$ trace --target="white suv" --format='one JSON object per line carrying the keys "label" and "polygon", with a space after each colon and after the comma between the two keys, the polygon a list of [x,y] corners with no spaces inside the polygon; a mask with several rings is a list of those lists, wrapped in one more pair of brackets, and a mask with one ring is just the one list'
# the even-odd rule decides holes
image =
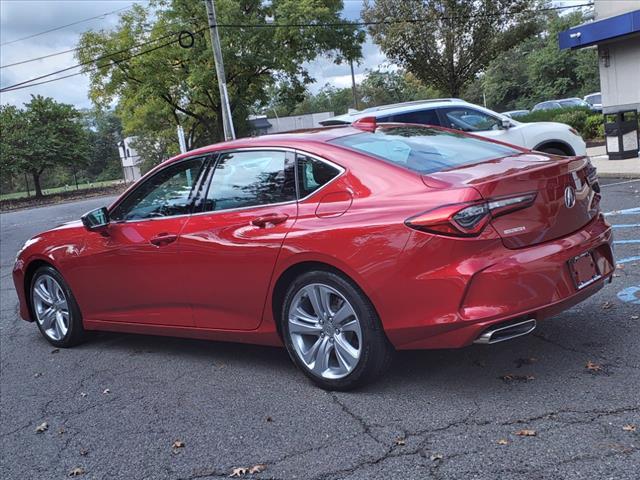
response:
{"label": "white suv", "polygon": [[530,149],[558,155],[586,155],[586,144],[576,130],[566,124],[550,122],[521,123],[513,119],[477,105],[458,99],[451,98],[410,102],[371,108],[335,117],[319,122],[323,125],[349,124],[361,118],[375,117],[378,122],[390,122],[413,123],[448,127],[472,133]]}

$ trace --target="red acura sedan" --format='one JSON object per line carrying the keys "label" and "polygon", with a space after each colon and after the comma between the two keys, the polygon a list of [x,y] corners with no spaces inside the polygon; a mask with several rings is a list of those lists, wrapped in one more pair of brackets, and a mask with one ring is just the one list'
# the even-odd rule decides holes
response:
{"label": "red acura sedan", "polygon": [[48,342],[61,348],[77,344],[89,329],[177,336],[285,346],[296,365],[319,386],[330,389],[349,389],[378,377],[388,364],[395,349],[457,348],[476,343],[491,344],[531,332],[539,321],[584,300],[602,288],[613,272],[612,232],[599,209],[600,194],[595,171],[588,158],[551,156],[445,129],[403,124],[376,124],[372,118],[349,125],[232,141],[192,151],[164,162],[142,178],[109,207],[89,212],[81,220],[65,224],[29,239],[19,253],[13,273],[23,319],[34,321]]}

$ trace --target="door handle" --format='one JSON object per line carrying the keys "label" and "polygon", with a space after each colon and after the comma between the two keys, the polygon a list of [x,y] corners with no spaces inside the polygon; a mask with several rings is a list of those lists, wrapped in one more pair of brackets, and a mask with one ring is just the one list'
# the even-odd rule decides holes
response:
{"label": "door handle", "polygon": [[177,234],[165,233],[161,233],[156,236],[150,239],[150,243],[157,246],[164,246],[169,244],[177,240],[178,236]]}
{"label": "door handle", "polygon": [[252,226],[253,225],[261,228],[265,228],[269,224],[275,225],[280,224],[286,221],[290,217],[286,214],[277,214],[269,214],[262,216],[257,217],[251,221]]}

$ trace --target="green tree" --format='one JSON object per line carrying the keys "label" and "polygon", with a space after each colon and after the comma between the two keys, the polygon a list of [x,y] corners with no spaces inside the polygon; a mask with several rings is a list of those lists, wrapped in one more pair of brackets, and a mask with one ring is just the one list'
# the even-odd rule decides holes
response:
{"label": "green tree", "polygon": [[0,105],[0,171],[2,178],[2,182],[3,190],[7,189],[11,190],[15,176],[20,173],[23,162],[20,152],[25,148],[26,142],[26,138],[23,134],[26,127],[26,119],[23,111],[14,106],[8,105]]}
{"label": "green tree", "polygon": [[530,101],[534,103],[545,100],[573,96],[580,96],[600,90],[597,52],[593,49],[581,49],[577,51],[559,49],[558,36],[559,32],[585,22],[582,12],[578,11],[570,14],[562,15],[549,15],[548,30],[540,46],[532,50],[526,59],[527,63],[528,85],[530,92]]}
{"label": "green tree", "polygon": [[77,168],[86,165],[88,146],[86,132],[79,121],[80,114],[73,106],[56,102],[51,98],[33,96],[22,111],[6,106],[2,108],[2,166],[14,172],[23,172],[32,176],[36,197],[42,197],[41,177],[43,172],[62,166]]}
{"label": "green tree", "polygon": [[433,98],[437,97],[438,93],[435,89],[426,87],[412,74],[404,71],[385,71],[376,70],[368,72],[358,87],[358,92],[362,100],[363,105],[367,107]]}
{"label": "green tree", "polygon": [[337,115],[346,113],[353,105],[353,97],[351,88],[338,88],[326,83],[316,94],[308,92],[300,103],[294,109],[291,114],[297,115],[331,111]]}
{"label": "green tree", "polygon": [[122,175],[120,159],[118,149],[118,143],[122,138],[122,129],[121,122],[113,110],[94,108],[81,112],[84,124],[87,131],[89,147],[88,161],[84,172],[89,180],[106,180],[118,178]]}
{"label": "green tree", "polygon": [[[366,0],[362,15],[367,22],[379,22],[370,26],[369,30],[374,40],[381,48],[388,58],[413,74],[426,85],[430,85],[450,96],[458,97],[465,86],[494,59],[503,52],[539,30],[539,16],[533,11],[545,1],[538,0],[375,0],[371,3]],[[409,20],[396,23],[392,20]]]}
{"label": "green tree", "polygon": [[[587,21],[580,10],[569,14],[559,15],[554,12],[546,14],[546,29],[512,48],[491,62],[482,78],[472,84],[480,93],[485,92],[488,106],[495,109],[503,110],[530,108],[536,103],[551,99],[585,95],[600,90],[597,53],[594,49],[582,49],[575,51],[560,51],[558,40],[559,32]],[[465,98],[472,101],[472,92],[468,92]]]}
{"label": "green tree", "polygon": [[[185,0],[152,0],[148,7],[137,5],[121,16],[118,27],[110,31],[92,31],[84,34],[79,44],[78,59],[84,62],[114,51],[128,50],[98,62],[99,69],[91,72],[91,99],[102,106],[118,99],[117,111],[122,119],[125,135],[152,136],[157,132],[167,132],[179,125],[183,125],[189,149],[222,139],[221,109],[204,5],[201,1]],[[272,21],[276,24],[343,23],[340,14],[343,5],[341,0],[218,0],[216,4],[218,23],[252,25],[259,28],[219,27],[232,113],[238,135],[249,133],[246,118],[251,106],[266,99],[270,87],[278,79],[284,79],[295,89],[312,81],[304,64],[322,54],[332,56],[336,62],[359,57],[364,34],[353,24],[335,27],[287,27],[267,26]],[[166,38],[145,47],[129,50],[136,44],[153,40],[181,30],[195,32],[193,48],[182,48],[175,43],[124,61],[125,57],[159,46],[176,38]]]}

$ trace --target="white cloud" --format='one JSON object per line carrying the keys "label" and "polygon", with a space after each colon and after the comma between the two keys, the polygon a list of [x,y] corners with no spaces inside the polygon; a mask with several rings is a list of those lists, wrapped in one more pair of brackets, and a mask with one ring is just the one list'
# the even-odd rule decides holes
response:
{"label": "white cloud", "polygon": [[[142,0],[68,0],[64,1],[44,0],[14,0],[0,2],[0,44],[40,32],[142,2]],[[0,64],[4,65],[61,51],[75,48],[82,32],[92,29],[114,27],[118,21],[118,14],[113,14],[22,41],[0,47]],[[81,108],[92,105],[88,98],[89,80],[84,74],[31,88],[0,93],[0,103],[19,105],[29,101],[33,93],[52,97],[61,102],[73,104]],[[4,87],[74,65],[77,61],[72,52],[21,65],[0,69],[0,86]],[[309,87],[315,92],[327,83],[340,87],[351,85],[349,64],[336,65],[331,59],[324,57],[306,65],[316,82]],[[379,68],[385,64],[386,59],[377,46],[368,38],[363,47],[363,59],[355,67],[356,79],[362,79],[365,71]],[[343,16],[349,19],[359,19],[362,1],[346,1]],[[80,70],[71,70],[60,74],[60,76],[73,73]]]}
{"label": "white cloud", "polygon": [[[17,1],[0,1],[0,43],[8,42],[50,29],[132,5],[132,0],[50,1]],[[114,14],[0,47],[0,63],[4,65],[61,51],[75,48],[82,32],[95,28],[111,28],[117,24],[118,15]],[[0,103],[19,105],[29,101],[32,94],[52,97],[61,102],[73,104],[79,107],[88,107],[92,104],[88,98],[89,80],[84,74],[26,89],[0,93]],[[77,61],[72,52],[57,56],[0,70],[0,85],[4,87],[59,70],[74,65]],[[75,73],[78,69],[65,72],[60,75]]]}

